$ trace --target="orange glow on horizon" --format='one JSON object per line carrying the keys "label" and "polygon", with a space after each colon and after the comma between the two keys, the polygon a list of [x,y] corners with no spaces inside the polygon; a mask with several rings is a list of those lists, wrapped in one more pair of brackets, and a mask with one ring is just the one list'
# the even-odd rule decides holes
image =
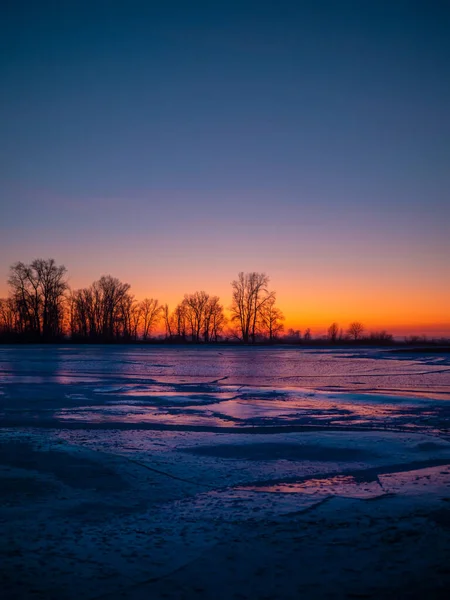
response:
{"label": "orange glow on horizon", "polygon": [[[270,289],[276,290],[278,305],[285,315],[285,329],[298,329],[303,333],[308,327],[316,337],[325,334],[331,323],[336,322],[345,332],[350,322],[359,321],[364,324],[366,332],[385,330],[399,337],[410,335],[426,335],[432,337],[450,337],[450,279],[445,281],[436,277],[427,281],[423,278],[418,286],[407,272],[403,276],[387,271],[378,276],[340,273],[334,276],[321,272],[309,272],[305,278],[292,278],[291,273],[280,272],[271,276]],[[226,312],[231,302],[231,282],[238,273],[222,265],[215,271],[210,271],[209,265],[190,270],[157,268],[151,273],[145,272],[141,265],[133,269],[127,264],[115,265],[120,268],[104,268],[92,267],[87,263],[80,266],[78,273],[67,260],[69,283],[73,289],[87,286],[104,274],[109,274],[131,284],[131,291],[138,300],[148,297],[157,298],[161,304],[167,303],[172,311],[182,299],[184,294],[201,290],[219,296]],[[4,273],[0,285],[0,297],[8,296],[7,273]]]}
{"label": "orange glow on horizon", "polygon": [[[362,288],[345,286],[330,289],[325,281],[320,288],[316,285],[309,288],[292,284],[271,286],[277,291],[277,302],[285,317],[285,330],[291,328],[303,331],[309,327],[315,335],[326,334],[328,328],[332,322],[337,322],[344,332],[352,321],[359,321],[363,323],[367,332],[385,330],[397,336],[409,335],[450,336],[450,317],[445,308],[450,306],[450,294],[448,290],[440,290],[440,295],[428,291],[413,290],[407,287],[390,288],[386,293],[374,286]],[[228,316],[228,309],[231,302],[231,285],[190,285],[183,291],[173,285],[164,290],[155,286],[152,293],[146,286],[131,289],[139,300],[145,297],[157,297],[161,303],[167,303],[171,310],[182,300],[184,293],[189,293],[199,290],[204,290],[210,294],[219,296]]]}

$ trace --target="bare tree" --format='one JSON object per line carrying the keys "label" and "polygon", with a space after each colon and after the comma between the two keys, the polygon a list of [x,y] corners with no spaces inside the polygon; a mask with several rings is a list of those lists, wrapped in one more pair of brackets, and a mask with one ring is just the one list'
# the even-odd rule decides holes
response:
{"label": "bare tree", "polygon": [[177,305],[173,312],[171,316],[172,329],[177,338],[183,341],[186,341],[188,334],[189,321],[187,313],[186,303],[182,302]]}
{"label": "bare tree", "polygon": [[265,273],[259,273],[255,272],[247,273],[239,272],[237,280],[232,281],[232,295],[231,314],[232,321],[238,325],[242,339],[246,344],[251,340],[254,344],[256,337],[258,320],[260,316],[262,307],[270,298],[275,297],[275,292],[269,292],[268,288],[269,278]]}
{"label": "bare tree", "polygon": [[141,322],[142,312],[141,303],[134,300],[130,312],[130,330],[133,340],[137,341],[139,336],[139,329]]}
{"label": "bare tree", "polygon": [[115,321],[114,330],[114,336],[118,339],[137,339],[137,331],[135,331],[136,319],[139,312],[139,307],[138,303],[132,294],[126,293],[121,297]]}
{"label": "bare tree", "polygon": [[41,322],[40,318],[41,306],[41,300],[31,266],[18,261],[10,267],[10,274],[8,282],[17,312],[20,325],[19,325],[21,333],[27,333],[38,336],[41,336]]}
{"label": "bare tree", "polygon": [[260,317],[261,328],[263,332],[267,336],[270,341],[273,341],[283,332],[284,326],[282,322],[285,318],[281,310],[275,306],[276,301],[275,294],[261,306]]}
{"label": "bare tree", "polygon": [[201,341],[208,342],[212,340],[216,341],[223,331],[226,321],[223,309],[219,297],[210,295],[203,291],[185,295],[182,301],[174,310],[170,318],[173,331],[175,331],[178,338],[184,340],[189,336],[192,341],[197,343]]}
{"label": "bare tree", "polygon": [[53,259],[44,260],[38,259],[31,263],[31,267],[35,274],[39,290],[42,300],[42,331],[44,339],[49,339],[58,335],[62,332],[61,327],[63,317],[64,301],[64,295],[68,287],[67,282],[65,278],[67,269],[62,265],[58,267]]}
{"label": "bare tree", "polygon": [[339,327],[338,323],[334,322],[333,322],[328,329],[327,337],[333,344],[337,341],[339,334]]}
{"label": "bare tree", "polygon": [[310,341],[312,338],[311,329],[309,328],[307,328],[304,333],[304,337],[303,335],[305,341]]}
{"label": "bare tree", "polygon": [[364,331],[364,327],[362,323],[358,322],[352,322],[349,326],[347,332],[351,339],[356,340],[354,341],[360,340]]}
{"label": "bare tree", "polygon": [[116,339],[124,339],[132,337],[133,327],[133,315],[136,304],[134,298],[129,292],[130,287],[128,283],[123,283],[118,279],[109,275],[102,277],[88,288],[74,291],[71,296],[70,303],[72,336],[86,338],[93,340],[112,341]]}
{"label": "bare tree", "polygon": [[184,304],[186,318],[189,325],[190,333],[192,341],[199,342],[204,325],[206,312],[209,299],[209,295],[203,291],[192,294],[185,294],[183,301],[183,306]]}
{"label": "bare tree", "polygon": [[227,321],[225,316],[223,307],[218,296],[211,296],[208,301],[205,313],[204,334],[203,333],[205,342],[212,341],[217,342],[222,333]]}
{"label": "bare tree", "polygon": [[97,287],[101,301],[102,325],[102,336],[104,340],[111,340],[120,336],[121,327],[119,322],[122,321],[122,331],[125,323],[123,312],[123,304],[130,288],[129,284],[120,282],[120,280],[109,275],[101,277],[99,281],[92,284]]}
{"label": "bare tree", "polygon": [[13,298],[9,297],[10,298],[0,298],[0,332],[9,335],[14,333],[18,333],[17,327],[18,325],[17,317],[18,315],[16,308],[15,303]]}
{"label": "bare tree", "polygon": [[172,326],[168,304],[165,304],[163,307],[162,314],[165,326],[165,331],[166,339],[171,339],[173,334],[172,331]]}
{"label": "bare tree", "polygon": [[379,331],[371,332],[369,337],[370,341],[377,343],[390,344],[393,342],[393,335],[389,333],[385,330],[383,330]]}
{"label": "bare tree", "polygon": [[146,298],[140,303],[140,307],[142,322],[142,332],[143,340],[146,341],[151,334],[153,329],[161,317],[162,316],[163,308],[159,303],[157,299],[150,298]]}
{"label": "bare tree", "polygon": [[72,291],[69,299],[70,313],[70,326],[71,336],[73,339],[78,338],[95,340],[100,337],[100,329],[99,300],[92,285],[91,287]]}
{"label": "bare tree", "polygon": [[66,278],[66,269],[63,265],[58,266],[53,259],[36,259],[30,264],[18,262],[11,266],[8,282],[20,323],[19,327],[21,331],[48,340],[60,335],[62,330],[65,293],[68,288]]}
{"label": "bare tree", "polygon": [[289,328],[285,337],[286,340],[291,342],[295,342],[297,343],[301,341],[301,331],[299,330],[294,330],[293,328]]}

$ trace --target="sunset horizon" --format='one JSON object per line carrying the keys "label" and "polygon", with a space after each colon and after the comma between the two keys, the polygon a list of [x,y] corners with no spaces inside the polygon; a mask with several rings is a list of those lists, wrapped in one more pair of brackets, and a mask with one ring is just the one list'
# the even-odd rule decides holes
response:
{"label": "sunset horizon", "polygon": [[[326,281],[322,289],[305,281],[300,285],[295,281],[287,281],[280,277],[275,281],[268,272],[261,271],[269,277],[269,289],[276,293],[277,305],[283,313],[284,334],[290,329],[299,330],[302,334],[308,328],[314,336],[326,336],[329,326],[335,322],[345,334],[350,323],[357,321],[363,323],[366,334],[385,331],[397,338],[416,336],[440,338],[450,337],[450,323],[445,321],[445,309],[441,315],[442,320],[427,320],[427,315],[434,313],[429,304],[430,300],[428,292],[422,300],[421,313],[408,297],[397,301],[402,306],[401,319],[392,310],[394,292],[390,291],[381,293],[375,280],[373,289],[363,286],[355,288]],[[192,285],[183,289],[179,280],[184,278],[170,273],[177,283],[165,289],[156,279],[148,277],[155,283],[147,288],[143,282],[141,288],[134,286],[132,281],[126,277],[117,277],[121,282],[131,285],[130,292],[137,302],[149,298],[156,298],[161,305],[168,304],[171,311],[182,301],[185,294],[191,294],[197,291],[204,291],[211,295],[218,296],[224,308],[225,314],[229,320],[231,297],[231,283],[237,273],[230,277],[228,285],[224,283],[222,274],[215,272],[212,286],[210,278],[197,275]],[[66,296],[72,291],[87,287],[93,283],[80,276],[73,278],[68,268],[65,277],[69,287]],[[8,273],[0,288],[0,298],[7,298],[11,290],[6,283]],[[161,335],[164,330],[162,324],[158,322],[153,335]],[[115,272],[106,270],[94,279],[97,280],[106,275],[116,276]],[[293,293],[296,289],[301,300],[297,300]],[[408,311],[403,307],[408,302]],[[188,281],[192,280],[187,273]],[[141,274],[140,281],[145,278]],[[437,298],[432,296],[433,302]]]}

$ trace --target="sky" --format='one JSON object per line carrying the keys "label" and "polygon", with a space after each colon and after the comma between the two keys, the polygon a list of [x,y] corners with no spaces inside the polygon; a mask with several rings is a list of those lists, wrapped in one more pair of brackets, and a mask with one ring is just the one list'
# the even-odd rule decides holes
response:
{"label": "sky", "polygon": [[358,319],[369,329],[385,328],[396,333],[450,334],[450,3],[443,0],[377,0],[245,1],[43,1],[5,0],[0,11],[0,296],[7,294],[8,267],[14,262],[51,257],[68,268],[71,287],[80,288],[108,273],[130,283],[137,298],[154,297],[174,307],[184,294],[203,289],[222,298],[225,307],[231,302],[231,282],[241,270],[267,272],[289,327],[322,331],[334,320],[344,326]]}

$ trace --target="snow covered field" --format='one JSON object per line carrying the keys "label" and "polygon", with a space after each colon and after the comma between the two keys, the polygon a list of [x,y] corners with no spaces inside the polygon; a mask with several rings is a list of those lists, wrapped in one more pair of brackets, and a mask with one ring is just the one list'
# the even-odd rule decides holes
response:
{"label": "snow covered field", "polygon": [[447,598],[450,581],[450,357],[448,353],[421,354],[379,349],[326,351],[276,348],[108,347],[0,347],[0,516],[2,532],[0,547],[0,582],[6,598],[133,598]]}

